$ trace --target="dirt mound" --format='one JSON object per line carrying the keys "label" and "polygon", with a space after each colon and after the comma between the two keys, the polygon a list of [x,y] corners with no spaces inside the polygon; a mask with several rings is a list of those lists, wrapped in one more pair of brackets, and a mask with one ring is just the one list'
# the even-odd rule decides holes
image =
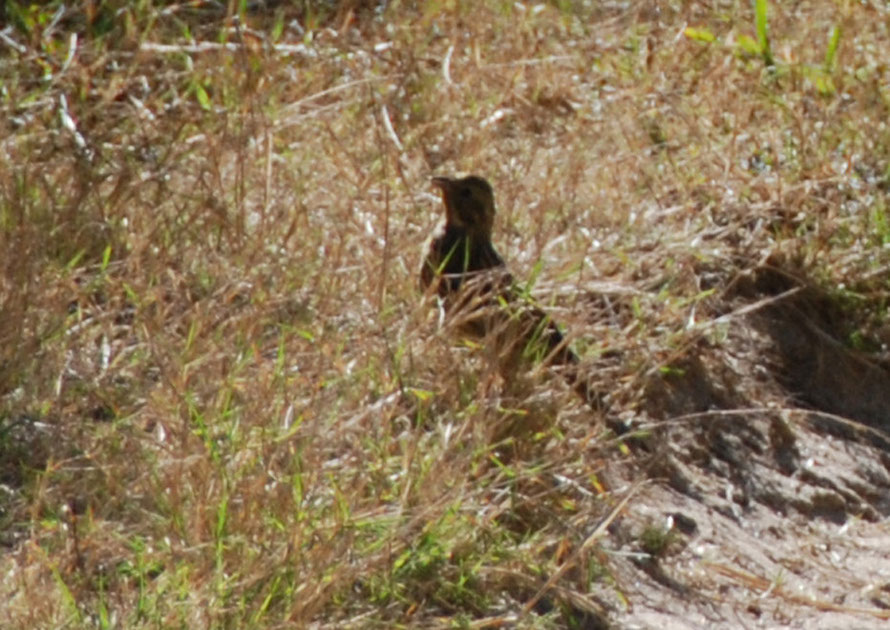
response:
{"label": "dirt mound", "polygon": [[[667,374],[650,382],[645,402],[653,438],[647,441],[651,477],[664,482],[650,485],[632,502],[631,515],[613,528],[616,539],[624,541],[617,571],[629,606],[616,615],[621,627],[785,627],[792,628],[885,627],[890,617],[890,554],[886,529],[880,524],[890,510],[890,380],[890,370],[847,344],[849,325],[837,300],[792,272],[768,265],[737,279],[724,295],[726,311],[726,328],[718,341],[705,335]],[[623,607],[604,591],[603,595],[617,611]],[[640,548],[655,536],[656,548]]]}

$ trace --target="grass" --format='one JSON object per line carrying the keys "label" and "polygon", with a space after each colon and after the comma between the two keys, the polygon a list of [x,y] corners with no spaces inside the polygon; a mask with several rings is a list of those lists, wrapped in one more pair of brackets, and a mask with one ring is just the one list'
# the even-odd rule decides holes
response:
{"label": "grass", "polygon": [[[620,417],[640,423],[652,380],[683,375],[703,336],[719,347],[724,288],[769,260],[783,260],[827,291],[838,291],[851,345],[877,356],[887,353],[888,227],[884,198],[889,170],[884,10],[859,3],[818,3],[790,12],[775,2],[616,7],[585,2],[275,3],[249,11],[244,3],[106,2],[77,6],[7,2],[0,74],[0,241],[0,497],[2,626],[7,627],[263,627],[580,626],[606,617],[602,598],[627,601],[610,546],[584,543],[626,495],[628,485],[608,482],[621,469],[632,480],[647,477],[632,451],[558,381],[535,373],[517,394],[498,381],[481,356],[445,335],[415,288],[423,242],[441,212],[428,183],[431,173],[476,172],[493,181],[499,205],[495,240],[516,275],[567,329]],[[659,554],[674,545],[671,533],[653,524],[638,544]],[[531,607],[525,607],[554,574],[561,576]]]}

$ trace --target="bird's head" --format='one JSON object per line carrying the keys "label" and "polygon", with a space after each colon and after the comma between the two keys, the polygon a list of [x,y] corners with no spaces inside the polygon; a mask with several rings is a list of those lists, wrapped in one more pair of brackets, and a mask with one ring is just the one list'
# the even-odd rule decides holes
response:
{"label": "bird's head", "polygon": [[486,180],[478,176],[471,175],[463,178],[439,177],[433,177],[432,184],[441,190],[446,210],[446,223],[451,226],[462,229],[472,236],[484,239],[490,239],[494,221],[495,210],[493,189]]}

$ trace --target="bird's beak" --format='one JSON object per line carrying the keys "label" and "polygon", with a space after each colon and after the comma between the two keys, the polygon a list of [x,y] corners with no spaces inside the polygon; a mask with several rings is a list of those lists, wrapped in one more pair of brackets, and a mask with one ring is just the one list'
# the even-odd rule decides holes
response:
{"label": "bird's beak", "polygon": [[444,192],[449,188],[453,180],[451,178],[442,176],[438,176],[432,178],[431,182],[434,187],[438,188]]}

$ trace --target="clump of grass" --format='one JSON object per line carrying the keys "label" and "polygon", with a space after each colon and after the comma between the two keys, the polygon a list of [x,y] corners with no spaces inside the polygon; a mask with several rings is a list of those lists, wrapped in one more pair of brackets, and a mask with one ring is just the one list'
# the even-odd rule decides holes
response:
{"label": "clump of grass", "polygon": [[655,558],[660,557],[667,553],[678,537],[677,532],[672,528],[668,528],[658,525],[649,525],[640,533],[639,540],[640,548],[646,553]]}

